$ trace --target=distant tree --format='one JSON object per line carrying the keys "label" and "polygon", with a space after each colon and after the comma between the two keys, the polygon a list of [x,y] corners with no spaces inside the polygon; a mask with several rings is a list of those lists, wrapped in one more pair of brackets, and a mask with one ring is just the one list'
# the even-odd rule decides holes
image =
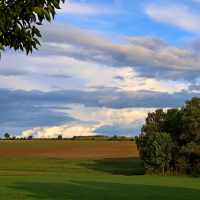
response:
{"label": "distant tree", "polygon": [[[22,49],[20,50],[26,49],[27,56],[30,50],[32,54],[33,48],[37,49],[36,44],[40,45],[40,42],[34,36],[42,37],[39,30],[33,25],[42,25],[43,20],[47,19],[47,21],[51,22],[50,12],[54,20],[55,14],[56,14],[55,9],[60,9],[60,0],[1,0],[0,3],[0,49],[5,51],[4,47],[8,46],[8,47],[12,48],[16,51],[18,49]],[[63,4],[66,0],[62,0]]]}
{"label": "distant tree", "polygon": [[126,136],[121,136],[122,141],[123,140],[126,140]]}
{"label": "distant tree", "polygon": [[33,138],[32,134],[31,136],[30,134],[27,139],[30,140],[34,139]]}
{"label": "distant tree", "polygon": [[10,139],[10,137],[9,133],[5,133],[4,136],[6,139]]}
{"label": "distant tree", "polygon": [[16,138],[16,135],[14,135],[10,138],[13,140],[17,139]]}
{"label": "distant tree", "polygon": [[117,141],[118,137],[115,135],[110,139],[113,141]]}
{"label": "distant tree", "polygon": [[74,136],[70,139],[72,140],[76,140],[76,136]]}
{"label": "distant tree", "polygon": [[60,140],[62,140],[62,135],[58,135],[57,139]]}

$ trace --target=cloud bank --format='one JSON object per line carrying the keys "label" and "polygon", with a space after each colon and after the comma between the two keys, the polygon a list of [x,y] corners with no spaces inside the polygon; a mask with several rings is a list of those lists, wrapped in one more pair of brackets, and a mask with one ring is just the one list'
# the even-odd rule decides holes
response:
{"label": "cloud bank", "polygon": [[61,23],[56,23],[50,27],[45,25],[41,30],[43,36],[40,56],[60,55],[59,56],[71,57],[77,60],[99,63],[103,65],[115,67],[119,68],[124,67],[131,67],[138,75],[138,77],[149,78],[154,78],[160,80],[174,80],[172,81],[182,80],[191,82],[200,76],[200,52],[184,48],[178,48],[170,46],[167,42],[159,38],[149,36],[143,37],[122,37],[126,43],[121,43],[107,40],[99,35],[100,34],[91,33],[71,25],[65,25]]}
{"label": "cloud bank", "polygon": [[[180,92],[175,92],[172,94],[160,92],[146,91],[127,91],[129,92],[112,90],[106,91],[90,91],[68,90],[64,90],[45,92],[33,90],[34,91],[29,91],[17,90],[13,91],[6,89],[0,89],[0,107],[1,111],[0,116],[0,125],[3,127],[31,127],[54,126],[65,124],[70,122],[77,121],[73,116],[69,116],[66,111],[71,108],[64,105],[69,104],[82,104],[86,107],[97,107],[101,108],[103,107],[116,109],[131,108],[154,108],[159,107],[163,108],[170,107],[179,107],[184,105],[184,101],[194,96],[198,96],[200,94],[195,92],[190,93],[184,90]],[[114,111],[111,115],[115,115]],[[118,116],[121,113],[117,113]]]}

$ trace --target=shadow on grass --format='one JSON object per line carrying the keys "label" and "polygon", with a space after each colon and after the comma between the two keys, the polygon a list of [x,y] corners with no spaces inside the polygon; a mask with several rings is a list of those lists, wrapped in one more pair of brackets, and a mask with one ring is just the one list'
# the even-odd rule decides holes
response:
{"label": "shadow on grass", "polygon": [[[18,182],[14,188],[10,188],[10,194],[7,199],[12,199],[12,189],[14,189],[15,193],[19,194],[20,198],[18,199],[26,199],[65,200],[113,200],[120,199],[145,200],[167,200],[171,199],[176,200],[191,200],[199,199],[200,194],[200,190],[194,189],[175,187],[148,185],[135,184],[127,183],[126,184],[120,183],[102,182],[98,181],[71,181],[67,183],[62,183],[52,182],[46,183],[42,182]],[[17,200],[18,198],[16,195],[15,198]]]}
{"label": "shadow on grass", "polygon": [[91,170],[103,172],[115,175],[131,176],[132,175],[143,175],[147,172],[146,171],[141,163],[140,159],[138,158],[117,159],[111,159],[107,158],[103,160],[95,160],[94,163],[90,164],[91,163],[81,163],[80,165]]}

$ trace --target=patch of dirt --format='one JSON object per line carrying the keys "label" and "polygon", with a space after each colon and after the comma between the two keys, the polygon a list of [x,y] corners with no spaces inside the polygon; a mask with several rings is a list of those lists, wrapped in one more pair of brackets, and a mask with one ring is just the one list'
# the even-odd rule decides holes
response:
{"label": "patch of dirt", "polygon": [[134,142],[128,143],[124,142],[112,143],[111,141],[110,145],[91,146],[87,146],[60,148],[47,148],[37,149],[39,148],[33,149],[1,149],[0,152],[0,157],[22,157],[29,158],[58,158],[89,159],[112,159],[139,158],[139,154],[135,144]]}

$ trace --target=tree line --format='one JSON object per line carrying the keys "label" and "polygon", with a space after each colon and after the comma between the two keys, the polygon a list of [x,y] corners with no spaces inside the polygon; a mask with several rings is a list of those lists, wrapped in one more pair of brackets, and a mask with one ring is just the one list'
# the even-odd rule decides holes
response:
{"label": "tree line", "polygon": [[[129,138],[125,136],[120,136],[114,135],[113,137],[109,137],[106,135],[101,135],[85,136],[74,136],[71,138],[63,138],[63,136],[61,134],[56,137],[58,138],[34,138],[33,135],[30,135],[26,137],[17,137],[16,135],[10,136],[10,134],[9,133],[5,133],[4,136],[5,139],[8,140],[48,140],[55,140],[53,139],[62,140],[93,140],[102,141],[100,140],[107,141],[134,141],[134,138]],[[0,139],[1,141],[1,137]]]}
{"label": "tree line", "polygon": [[162,109],[158,109],[153,112],[149,112],[144,124],[141,129],[141,134],[135,138],[142,162],[148,173],[157,174],[161,173],[178,174],[194,175],[195,176],[200,174],[200,98],[196,97],[192,97],[194,98],[185,101],[185,105],[180,108],[174,108],[168,109],[165,113]]}

